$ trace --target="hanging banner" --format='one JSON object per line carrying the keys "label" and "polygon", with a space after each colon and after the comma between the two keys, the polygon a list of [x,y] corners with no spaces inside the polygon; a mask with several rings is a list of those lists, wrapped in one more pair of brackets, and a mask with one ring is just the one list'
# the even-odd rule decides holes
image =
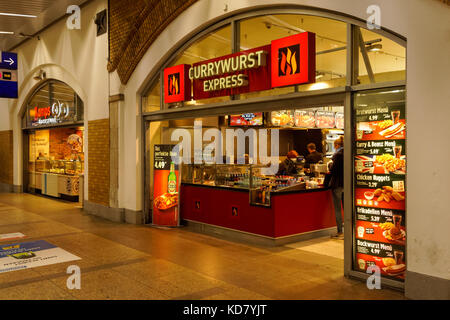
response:
{"label": "hanging banner", "polygon": [[384,100],[375,91],[356,95],[354,110],[355,128],[355,136],[353,148],[354,160],[354,224],[355,228],[354,255],[354,270],[365,272],[369,266],[374,265],[379,266],[382,276],[403,281],[406,268],[406,226],[405,222],[406,214],[405,202],[406,194],[405,178],[406,174],[406,129],[404,94],[400,90],[396,90],[391,93],[382,92]]}
{"label": "hanging banner", "polygon": [[172,151],[175,146],[176,145],[162,144],[154,146],[154,158],[153,169],[154,173],[153,182],[153,201],[152,220],[154,225],[163,226],[179,226],[180,219],[179,216],[180,209],[179,200],[179,191],[180,173],[179,166],[172,161],[173,157],[178,156]]}
{"label": "hanging banner", "polygon": [[0,98],[18,98],[18,84],[17,67],[18,63],[17,58],[17,53],[7,52],[0,52]]}

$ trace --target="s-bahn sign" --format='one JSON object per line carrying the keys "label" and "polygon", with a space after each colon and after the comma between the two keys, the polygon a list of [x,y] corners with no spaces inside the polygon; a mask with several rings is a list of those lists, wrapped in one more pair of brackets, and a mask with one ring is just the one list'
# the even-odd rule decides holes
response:
{"label": "s-bahn sign", "polygon": [[171,103],[189,100],[192,98],[196,100],[222,96],[233,95],[249,92],[267,90],[273,88],[315,82],[315,33],[305,32],[280,39],[274,40],[268,45],[196,63],[192,65],[184,64],[164,69],[164,95],[165,103]]}
{"label": "s-bahn sign", "polygon": [[0,98],[18,98],[18,90],[17,67],[17,54],[10,52],[0,52],[0,59],[1,57],[0,66]]}

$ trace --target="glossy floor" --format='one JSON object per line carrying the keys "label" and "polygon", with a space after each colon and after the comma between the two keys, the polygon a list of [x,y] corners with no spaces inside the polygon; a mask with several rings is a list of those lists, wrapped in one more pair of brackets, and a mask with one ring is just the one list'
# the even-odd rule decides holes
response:
{"label": "glossy floor", "polygon": [[[163,229],[110,222],[87,214],[72,204],[26,194],[0,194],[0,234],[20,232],[28,237],[19,241],[1,241],[0,244],[40,240],[45,240],[81,258],[81,260],[4,273],[0,273],[0,299],[403,299],[403,293],[387,289],[368,290],[365,283],[343,278],[343,241],[324,238],[273,248],[256,247],[227,241],[204,235],[193,233],[183,229]],[[67,288],[67,267],[74,264],[81,268],[81,290]]]}

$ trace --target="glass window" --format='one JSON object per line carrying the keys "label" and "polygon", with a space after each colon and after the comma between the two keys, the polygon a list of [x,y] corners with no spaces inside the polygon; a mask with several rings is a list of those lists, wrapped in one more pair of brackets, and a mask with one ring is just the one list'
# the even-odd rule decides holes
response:
{"label": "glass window", "polygon": [[[369,69],[367,66],[360,48],[359,52],[358,75],[358,84],[366,84],[376,82],[384,82],[400,80],[405,80],[406,60],[406,48],[391,40],[374,32],[361,28],[360,28],[362,39],[370,65]],[[368,70],[371,69],[373,73],[373,80],[371,80],[371,76]]]}
{"label": "glass window", "polygon": [[[286,14],[287,15],[268,15],[248,19],[240,21],[240,50],[245,50],[264,45],[270,44],[272,40],[278,39],[306,31],[313,32],[316,34],[316,83],[297,86],[299,91],[315,90],[333,87],[345,86],[346,62],[346,37],[347,27],[346,23],[340,21],[324,18],[306,15],[302,15]],[[258,92],[254,92],[241,95],[241,99],[253,97],[283,94],[296,91],[292,85],[291,87],[279,88]]]}
{"label": "glass window", "polygon": [[160,93],[161,95],[160,80],[158,75],[158,78],[154,82],[150,88],[149,92],[143,97],[142,106],[143,110],[142,111],[143,113],[155,111],[160,110]]}
{"label": "glass window", "polygon": [[[185,50],[169,65],[167,67],[183,64],[189,64],[191,65],[197,62],[203,61],[227,55],[232,53],[231,26],[227,25],[203,37],[195,42]],[[186,103],[188,105],[196,105],[207,104],[225,101],[229,101],[230,97],[228,95],[224,97],[218,97],[196,101],[192,100]],[[176,106],[175,104],[172,106],[165,103],[165,108],[168,108]]]}

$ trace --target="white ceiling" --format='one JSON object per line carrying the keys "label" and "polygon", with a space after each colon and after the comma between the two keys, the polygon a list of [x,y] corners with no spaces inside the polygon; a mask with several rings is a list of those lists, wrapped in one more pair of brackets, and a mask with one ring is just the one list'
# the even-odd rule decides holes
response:
{"label": "white ceiling", "polygon": [[0,51],[5,51],[9,50],[21,42],[28,38],[20,35],[20,33],[31,36],[37,34],[38,32],[65,15],[69,5],[79,5],[92,0],[0,0],[0,13],[9,13],[31,15],[36,15],[36,18],[22,17],[16,17],[0,15],[0,31],[11,31],[16,34],[10,35],[0,34]]}

